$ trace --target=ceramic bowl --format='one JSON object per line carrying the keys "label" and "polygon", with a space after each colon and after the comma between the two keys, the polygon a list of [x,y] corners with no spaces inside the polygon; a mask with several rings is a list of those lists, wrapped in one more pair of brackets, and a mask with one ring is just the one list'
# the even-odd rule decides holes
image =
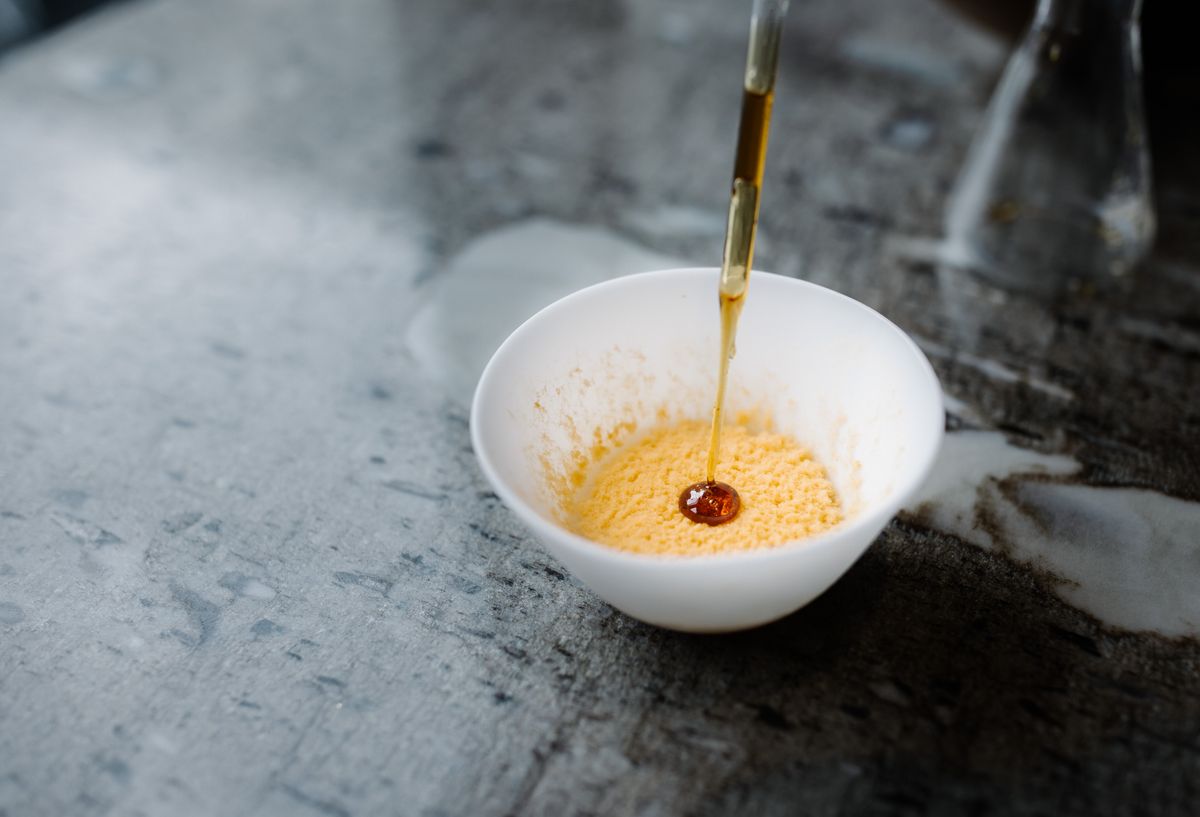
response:
{"label": "ceramic bowl", "polygon": [[928,476],[942,441],[944,419],[940,386],[927,359],[903,331],[869,307],[831,290],[802,281],[761,272],[752,273],[730,376],[727,417],[746,409],[772,416],[776,430],[792,434],[824,464],[842,502],[846,520],[824,534],[770,548],[707,556],[650,556],[616,550],[573,534],[560,523],[563,480],[589,446],[632,420],[642,428],[666,418],[708,418],[713,397],[718,343],[717,268],[655,271],[614,279],[573,293],[539,312],[512,333],[498,349],[478,381],[471,413],[471,437],[481,468],[501,498],[559,562],[609,604],[631,616],[659,626],[691,632],[721,632],[757,626],[789,614],[823,593],[854,563]]}

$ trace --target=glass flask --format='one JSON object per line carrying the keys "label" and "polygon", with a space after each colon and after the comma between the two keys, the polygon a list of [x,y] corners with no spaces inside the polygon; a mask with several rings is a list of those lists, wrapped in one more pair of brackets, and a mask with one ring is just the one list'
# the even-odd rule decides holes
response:
{"label": "glass flask", "polygon": [[1151,249],[1155,228],[1148,147],[1142,99],[1139,20],[1142,0],[1040,0],[1031,26],[1006,67],[951,194],[945,216],[947,259],[1007,288],[1049,295],[1096,285],[1128,274]]}

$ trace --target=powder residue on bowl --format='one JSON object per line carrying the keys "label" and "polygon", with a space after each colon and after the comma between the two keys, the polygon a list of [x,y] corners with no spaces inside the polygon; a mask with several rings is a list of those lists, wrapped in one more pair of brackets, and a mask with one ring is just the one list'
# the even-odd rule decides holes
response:
{"label": "powder residue on bowl", "polygon": [[843,520],[839,500],[821,464],[791,437],[735,422],[724,428],[717,478],[734,486],[741,496],[741,511],[732,521],[718,526],[699,524],[684,518],[678,508],[679,493],[687,486],[703,478],[708,441],[709,423],[693,419],[653,428],[616,449],[584,463],[573,481],[578,487],[565,500],[565,522],[572,531],[591,540],[623,550],[647,554],[676,555],[703,555],[775,546],[823,532]]}

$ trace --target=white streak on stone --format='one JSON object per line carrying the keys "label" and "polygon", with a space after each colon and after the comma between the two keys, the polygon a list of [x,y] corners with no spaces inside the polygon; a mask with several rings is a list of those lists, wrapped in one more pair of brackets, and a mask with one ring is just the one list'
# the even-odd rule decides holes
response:
{"label": "white streak on stone", "polygon": [[1018,476],[1065,475],[1078,471],[1078,464],[1069,457],[1048,455],[1011,445],[1001,432],[970,431],[947,434],[939,459],[929,479],[909,507],[916,510],[933,526],[988,549],[996,545],[990,533],[975,525],[975,512],[978,502],[1004,497],[997,488],[1001,481]]}
{"label": "white streak on stone", "polygon": [[1072,391],[1053,382],[1012,368],[998,361],[950,348],[927,338],[912,336],[924,352],[931,357],[951,360],[959,364],[975,369],[994,381],[1002,383],[1022,383],[1049,396],[1064,400],[1073,400],[1075,396]]}
{"label": "white streak on stone", "polygon": [[950,60],[924,50],[912,48],[903,43],[866,36],[855,36],[845,40],[840,49],[841,55],[848,60],[863,66],[916,80],[934,87],[956,87],[963,85],[963,71]]}
{"label": "white streak on stone", "polygon": [[256,579],[251,578],[246,581],[240,589],[240,594],[245,597],[262,600],[269,600],[275,597],[276,591],[270,587]]}
{"label": "white streak on stone", "polygon": [[943,403],[946,413],[961,420],[972,423],[982,423],[983,420],[976,409],[961,399],[943,391]]}
{"label": "white streak on stone", "polygon": [[605,230],[538,219],[507,226],[483,235],[466,246],[429,285],[427,297],[408,328],[406,342],[421,369],[466,403],[487,360],[507,335],[535,312],[573,291],[615,277],[643,271],[682,266],[680,260],[655,253]]}
{"label": "white streak on stone", "polygon": [[726,223],[726,214],[720,211],[703,209],[684,205],[665,205],[657,207],[639,210],[631,214],[627,221],[627,227],[653,236],[670,237],[686,237],[707,236],[719,241],[723,239]]}
{"label": "white streak on stone", "polygon": [[[988,550],[1004,549],[1018,560],[1042,568],[1063,579],[1055,589],[1065,601],[1120,629],[1152,631],[1171,637],[1200,634],[1200,504],[1137,489],[1096,487],[1039,480],[1038,476],[1062,476],[1074,473],[1079,467],[1070,457],[1042,454],[1013,446],[998,432],[962,432],[949,435],[929,483],[909,506],[932,526]],[[986,507],[990,524],[987,530],[977,525],[978,508]]]}
{"label": "white streak on stone", "polygon": [[1022,549],[1036,551],[1036,557],[1053,571],[1074,582],[1060,588],[1059,593],[1070,603],[1125,629],[1154,631],[1169,636],[1200,635],[1200,505],[1146,490],[1054,484],[1025,483],[1019,489],[1026,534],[1019,541]]}
{"label": "white streak on stone", "polygon": [[1161,342],[1179,351],[1196,353],[1200,351],[1200,333],[1187,329],[1175,324],[1123,316],[1118,319],[1118,328],[1122,333],[1138,338]]}

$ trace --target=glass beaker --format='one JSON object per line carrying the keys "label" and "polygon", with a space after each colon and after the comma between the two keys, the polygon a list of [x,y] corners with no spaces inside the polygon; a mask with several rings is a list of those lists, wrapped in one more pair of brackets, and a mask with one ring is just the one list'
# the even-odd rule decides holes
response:
{"label": "glass beaker", "polygon": [[1142,0],[1039,0],[1032,24],[1007,65],[949,199],[945,219],[947,260],[1004,287],[1052,295],[1128,274],[1149,251],[1155,231],[1148,146],[1142,100],[1139,20]]}

